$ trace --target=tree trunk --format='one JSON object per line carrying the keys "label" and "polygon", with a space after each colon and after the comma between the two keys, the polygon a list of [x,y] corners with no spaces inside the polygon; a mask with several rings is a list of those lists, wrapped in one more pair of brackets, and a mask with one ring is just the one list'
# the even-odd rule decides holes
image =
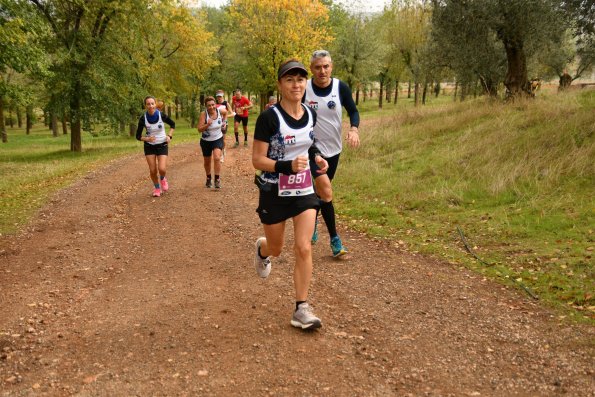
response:
{"label": "tree trunk", "polygon": [[17,105],[16,111],[17,121],[17,125],[19,129],[22,127],[22,115],[21,108],[18,106]]}
{"label": "tree trunk", "polygon": [[441,86],[440,82],[437,82],[434,88],[435,97],[437,98],[438,97],[440,92]]}
{"label": "tree trunk", "polygon": [[138,118],[136,118],[136,111],[132,108],[130,108],[129,111],[130,118],[129,127],[129,136],[131,137],[135,137],[136,133]]}
{"label": "tree trunk", "polygon": [[32,105],[28,105],[26,108],[26,134],[29,135],[31,131],[33,124],[33,109]]}
{"label": "tree trunk", "polygon": [[559,80],[559,84],[558,91],[564,90],[571,86],[572,81],[572,77],[567,73],[565,72],[560,76]]}
{"label": "tree trunk", "polygon": [[356,106],[359,105],[360,89],[358,85],[358,88],[356,90],[356,97],[355,102]]}
{"label": "tree trunk", "polygon": [[174,100],[175,108],[175,117],[177,121],[179,118],[179,98],[177,95]]}
{"label": "tree trunk", "polygon": [[390,79],[388,79],[386,85],[386,102],[389,103],[390,103],[391,99],[391,92],[392,80]]}
{"label": "tree trunk", "polygon": [[[69,112],[71,124],[71,141],[70,150],[73,152],[82,152],[81,122],[81,115],[80,108],[81,82],[78,80],[76,80],[70,102],[70,110]],[[82,76],[79,73],[78,76]]]}
{"label": "tree trunk", "polygon": [[425,105],[426,103],[426,99],[428,84],[429,83],[425,82],[423,87],[422,98],[422,104]]}
{"label": "tree trunk", "polygon": [[0,133],[3,144],[8,142],[6,129],[5,125],[4,114],[4,99],[1,95],[0,98]]}
{"label": "tree trunk", "polygon": [[416,81],[414,84],[414,105],[417,106],[419,105],[419,83]]}
{"label": "tree trunk", "polygon": [[522,44],[517,42],[514,40],[502,40],[506,51],[507,59],[507,72],[504,80],[504,84],[508,91],[509,95],[514,96],[525,95],[527,92],[528,81],[527,72],[526,58]]}
{"label": "tree trunk", "polygon": [[453,97],[453,101],[456,101],[457,95],[458,93],[458,89],[459,85],[457,80],[455,83],[455,87]]}
{"label": "tree trunk", "polygon": [[63,136],[68,134],[68,128],[67,121],[68,123],[67,117],[65,112],[64,112],[61,119],[62,129]]}
{"label": "tree trunk", "polygon": [[395,85],[394,98],[394,102],[392,102],[396,105],[398,100],[399,88],[399,80],[396,80]]}
{"label": "tree trunk", "polygon": [[57,115],[53,112],[51,112],[51,118],[52,136],[54,137],[58,137],[58,119]]}
{"label": "tree trunk", "polygon": [[192,94],[190,108],[190,127],[192,128],[196,128],[197,119],[196,102],[196,94]]}
{"label": "tree trunk", "polygon": [[409,81],[408,84],[408,91],[407,98],[410,99],[411,97],[411,81]]}
{"label": "tree trunk", "polygon": [[379,94],[379,109],[382,109],[383,103],[383,95],[384,83],[384,79],[381,79],[380,81]]}

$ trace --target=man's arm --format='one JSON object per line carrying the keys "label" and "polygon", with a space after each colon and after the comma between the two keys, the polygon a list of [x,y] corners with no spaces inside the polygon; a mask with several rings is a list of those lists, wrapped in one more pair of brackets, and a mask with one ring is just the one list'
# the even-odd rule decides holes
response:
{"label": "man's arm", "polygon": [[351,91],[348,86],[344,82],[340,81],[339,86],[339,94],[342,105],[344,106],[349,116],[350,120],[350,127],[349,131],[347,135],[347,140],[349,145],[354,148],[358,147],[360,143],[359,136],[359,124],[360,122],[359,113],[353,99]]}

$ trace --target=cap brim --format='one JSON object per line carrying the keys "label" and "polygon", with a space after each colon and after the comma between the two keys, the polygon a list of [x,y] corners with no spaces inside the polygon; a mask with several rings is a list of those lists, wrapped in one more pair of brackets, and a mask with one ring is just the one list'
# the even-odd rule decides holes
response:
{"label": "cap brim", "polygon": [[278,72],[278,79],[280,79],[287,74],[292,71],[300,71],[302,75],[308,76],[308,72],[304,65],[298,62],[289,62],[281,68]]}

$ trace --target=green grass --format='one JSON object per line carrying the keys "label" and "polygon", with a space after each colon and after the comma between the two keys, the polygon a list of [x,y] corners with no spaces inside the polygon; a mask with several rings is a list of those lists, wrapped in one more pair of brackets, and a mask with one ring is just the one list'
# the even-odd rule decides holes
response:
{"label": "green grass", "polygon": [[[362,147],[357,150],[344,149],[334,186],[338,213],[354,228],[407,245],[411,250],[434,256],[456,265],[462,265],[506,283],[530,287],[543,301],[554,306],[563,306],[570,317],[595,323],[595,271],[593,266],[595,193],[595,91],[583,91],[559,95],[543,95],[536,100],[508,105],[480,100],[454,103],[451,96],[430,97],[427,105],[415,108],[412,100],[401,95],[397,105],[385,102],[382,111],[377,108],[377,99],[360,102]],[[91,170],[119,157],[143,152],[141,144],[128,136],[93,136],[83,132],[83,153],[70,153],[70,136],[53,137],[46,127],[37,126],[29,137],[20,129],[7,128],[10,142],[0,145],[0,200],[0,234],[14,233],[42,206],[53,193]],[[173,145],[198,140],[197,132],[181,120],[176,131]],[[491,265],[482,265],[464,251],[457,227],[461,228],[476,254]],[[252,134],[256,113],[250,116],[249,130]]]}
{"label": "green grass", "polygon": [[[0,144],[0,200],[3,204],[0,208],[0,234],[13,234],[34,215],[39,208],[45,204],[51,195],[77,178],[111,160],[125,155],[142,153],[142,144],[133,137],[123,135],[115,136],[104,135],[95,137],[83,131],[82,139],[83,153],[74,153],[70,151],[70,135],[61,135],[53,138],[50,130],[42,125],[36,125],[30,135],[26,135],[24,129],[7,127],[8,143]],[[178,123],[173,144],[199,140],[196,130],[188,128],[186,121]]]}
{"label": "green grass", "polygon": [[[543,301],[570,308],[569,315],[595,322],[595,271],[593,267],[595,188],[595,90],[559,95],[546,95],[536,100],[508,105],[480,100],[455,103],[444,101],[420,108],[397,104],[392,114],[380,117],[361,132],[362,145],[359,150],[345,150],[341,160],[341,170],[335,179],[335,195],[339,213],[347,217],[353,226],[370,234],[404,241],[414,250],[439,257],[453,263],[467,265],[475,270],[510,283],[522,284],[533,290]],[[457,226],[461,228],[477,255],[492,265],[481,265],[463,250]]]}

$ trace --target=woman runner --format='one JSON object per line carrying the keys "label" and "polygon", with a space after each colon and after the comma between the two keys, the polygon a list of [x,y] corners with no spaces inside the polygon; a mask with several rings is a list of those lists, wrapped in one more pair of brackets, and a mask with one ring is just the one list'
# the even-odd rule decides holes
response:
{"label": "woman runner", "polygon": [[[144,101],[146,112],[139,119],[136,135],[136,139],[144,142],[144,151],[147,163],[149,167],[151,179],[154,185],[153,193],[153,197],[159,197],[161,193],[169,190],[169,186],[166,177],[166,171],[168,151],[168,144],[173,138],[173,133],[175,129],[175,122],[166,115],[161,113],[157,108],[156,101],[153,96],[147,96]],[[170,127],[169,133],[166,135],[164,123],[168,124]],[[146,135],[142,136],[143,128],[146,128]]]}
{"label": "woman runner", "polygon": [[[217,90],[216,95],[216,101],[217,101],[216,105],[218,109],[225,109],[227,112],[227,118],[232,114],[231,105],[225,100],[224,95],[224,91],[220,90]],[[222,129],[223,137],[223,145],[221,159],[220,160],[223,164],[226,152],[225,147],[225,135],[228,129],[228,121],[225,117]]]}
{"label": "woman runner", "polygon": [[223,142],[224,138],[222,130],[227,114],[227,110],[222,108],[217,108],[215,99],[210,96],[205,99],[206,110],[201,115],[199,119],[198,131],[202,133],[200,144],[203,156],[203,161],[207,179],[205,185],[208,189],[212,187],[211,163],[211,157],[215,160],[213,165],[215,176],[215,180],[214,184],[216,189],[221,189],[221,183],[220,177],[221,169],[221,157],[223,146]]}
{"label": "woman runner", "polygon": [[283,249],[286,220],[291,218],[294,226],[294,252],[295,256],[294,279],[296,307],[291,320],[291,325],[303,329],[315,329],[321,327],[321,320],[314,315],[307,301],[313,266],[312,259],[311,236],[314,230],[314,224],[319,201],[314,192],[312,178],[309,167],[309,159],[315,161],[319,173],[324,173],[328,167],[327,162],[319,155],[315,146],[313,128],[316,122],[316,113],[301,103],[304,93],[308,74],[304,66],[296,60],[290,60],[281,64],[278,70],[278,89],[282,96],[281,103],[261,113],[256,122],[254,140],[252,162],[257,171],[255,181],[259,187],[259,203],[257,211],[263,226],[265,237],[258,238],[256,242],[255,265],[258,276],[265,278],[269,275],[271,268],[271,257],[278,257]]}

